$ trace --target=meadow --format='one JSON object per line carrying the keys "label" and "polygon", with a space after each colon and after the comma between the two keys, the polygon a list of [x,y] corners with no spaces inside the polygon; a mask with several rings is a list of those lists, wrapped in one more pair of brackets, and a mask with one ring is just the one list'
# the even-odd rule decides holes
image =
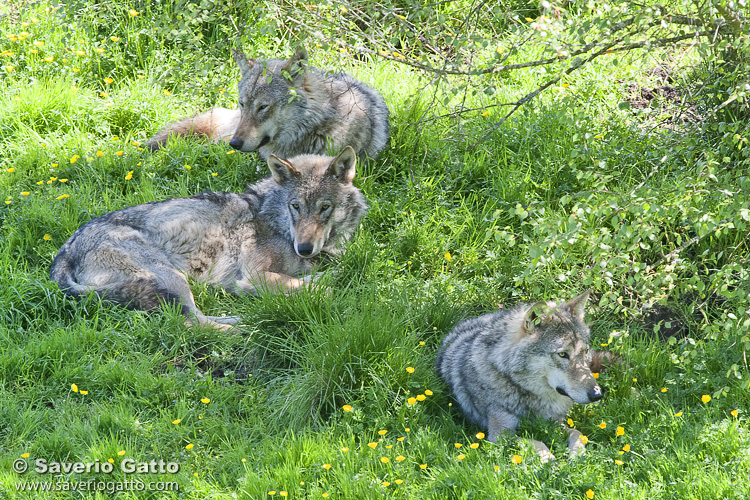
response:
{"label": "meadow", "polygon": [[[469,77],[471,88],[402,63],[406,50],[380,55],[300,36],[317,30],[313,14],[304,28],[283,16],[283,6],[194,0],[49,3],[44,1],[0,4],[0,414],[0,498],[123,498],[262,499],[268,498],[541,499],[737,499],[750,497],[750,376],[746,356],[750,341],[748,105],[730,67],[703,56],[697,43],[632,50],[597,59],[562,78],[497,127],[508,108],[492,104],[515,101],[535,89],[550,73],[544,68]],[[241,315],[244,326],[228,331],[185,327],[178,311],[134,312],[92,297],[76,303],[47,278],[55,252],[79,226],[100,215],[131,205],[212,190],[240,191],[268,172],[258,155],[237,153],[227,145],[178,140],[154,154],[139,145],[167,122],[217,105],[235,107],[239,74],[229,50],[241,44],[248,55],[286,58],[303,42],[315,67],[346,71],[381,91],[391,111],[391,141],[378,158],[358,166],[356,182],[371,206],[347,252],[323,280],[331,293],[312,290],[292,296],[240,297],[195,283],[198,308],[211,315]],[[491,443],[464,418],[432,367],[440,342],[459,320],[520,302],[570,298],[588,288],[592,293],[587,316],[594,346],[617,353],[623,361],[598,376],[606,395],[600,404],[574,407],[568,422],[587,436],[587,454],[572,461],[565,457],[566,434],[553,422],[526,419],[518,434],[545,441],[559,459],[542,465],[532,449],[511,438]],[[19,491],[30,484],[131,481],[174,483],[168,491]],[[543,15],[542,7],[519,2],[514,23],[493,32],[508,51]],[[32,472],[36,460],[99,463],[99,472]],[[125,460],[176,462],[179,471],[127,474],[120,469]],[[527,43],[509,62],[531,59],[549,46]],[[344,18],[358,12],[352,5],[318,3]],[[24,475],[13,470],[18,458],[31,466]],[[579,18],[592,15],[580,1]],[[459,105],[477,110],[452,114]],[[407,19],[408,7],[393,11]]]}

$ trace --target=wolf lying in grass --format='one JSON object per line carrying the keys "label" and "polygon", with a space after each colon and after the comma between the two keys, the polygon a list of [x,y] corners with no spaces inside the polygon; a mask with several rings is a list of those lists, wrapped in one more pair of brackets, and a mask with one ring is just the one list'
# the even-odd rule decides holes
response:
{"label": "wolf lying in grass", "polygon": [[239,108],[231,110],[219,107],[169,125],[143,144],[154,151],[163,146],[171,135],[196,135],[217,142],[229,139],[230,146],[244,152],[258,151],[264,159],[273,154],[286,158],[302,154],[325,154],[331,145],[335,152],[347,145],[351,145],[359,156],[375,158],[388,139],[388,121],[389,111],[382,97],[376,90],[343,73],[327,73],[307,65],[308,56],[304,49],[298,49],[289,60],[268,60],[248,59],[242,51],[233,51],[234,60],[241,69],[242,78],[239,84]]}
{"label": "wolf lying in grass", "polygon": [[356,153],[348,146],[336,157],[305,155],[286,160],[271,155],[267,162],[273,176],[251,185],[245,193],[213,192],[133,206],[98,217],[79,228],[61,248],[52,263],[50,276],[67,295],[80,296],[93,291],[103,297],[131,308],[149,310],[167,302],[179,306],[188,323],[195,319],[199,324],[225,328],[239,319],[232,317],[207,317],[196,307],[187,278],[221,286],[232,292],[253,294],[266,287],[272,291],[289,293],[311,279],[309,273],[325,254],[335,256],[343,253],[345,241],[354,233],[367,209],[363,194],[351,183],[355,175]]}
{"label": "wolf lying in grass", "polygon": [[[466,416],[471,422],[487,429],[488,440],[494,442],[501,433],[515,431],[522,416],[527,415],[562,421],[574,403],[584,404],[600,401],[602,392],[590,368],[594,363],[598,370],[604,360],[609,361],[614,357],[609,353],[589,350],[589,328],[584,321],[585,306],[589,291],[557,307],[554,303],[521,304],[509,310],[502,310],[460,322],[443,341],[436,363],[437,372],[447,383]],[[580,432],[566,428],[569,434],[568,445],[571,458],[585,451]],[[554,458],[545,444],[535,440],[530,440],[543,462]]]}

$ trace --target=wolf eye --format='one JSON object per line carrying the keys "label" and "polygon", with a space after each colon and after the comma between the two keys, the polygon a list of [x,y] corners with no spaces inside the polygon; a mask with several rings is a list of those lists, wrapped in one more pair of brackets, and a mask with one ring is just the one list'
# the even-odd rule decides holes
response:
{"label": "wolf eye", "polygon": [[321,205],[321,213],[326,211],[330,209],[332,206],[330,203],[326,202]]}
{"label": "wolf eye", "polygon": [[257,112],[259,113],[267,109],[268,107],[268,105],[262,105],[258,107]]}
{"label": "wolf eye", "polygon": [[569,354],[566,352],[560,352],[558,353],[557,353],[560,358],[567,359],[569,358]]}
{"label": "wolf eye", "polygon": [[293,203],[290,203],[291,209],[292,207],[295,211],[299,211],[300,207],[299,203],[295,202],[291,202]]}

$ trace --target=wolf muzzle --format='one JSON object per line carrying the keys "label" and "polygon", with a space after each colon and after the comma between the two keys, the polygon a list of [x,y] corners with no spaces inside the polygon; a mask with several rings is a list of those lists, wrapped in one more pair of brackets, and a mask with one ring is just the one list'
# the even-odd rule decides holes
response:
{"label": "wolf muzzle", "polygon": [[[597,385],[587,391],[587,396],[590,403],[592,403],[600,400],[604,397],[600,386]],[[561,387],[557,387],[556,390],[559,394],[570,398],[569,394]]]}
{"label": "wolf muzzle", "polygon": [[[242,150],[244,145],[244,140],[237,137],[231,137],[233,138],[229,141],[229,145],[233,148],[237,150]],[[270,136],[265,135],[263,138],[255,149],[259,149],[264,146],[268,144],[271,140]]]}
{"label": "wolf muzzle", "polygon": [[315,246],[311,243],[307,242],[305,243],[299,243],[295,245],[296,252],[300,257],[307,258],[311,257]]}

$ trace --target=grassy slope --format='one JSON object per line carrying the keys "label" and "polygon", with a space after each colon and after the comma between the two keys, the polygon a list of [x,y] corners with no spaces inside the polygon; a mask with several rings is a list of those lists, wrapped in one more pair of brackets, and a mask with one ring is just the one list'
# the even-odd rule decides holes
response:
{"label": "grassy slope", "polygon": [[[14,54],[3,56],[0,105],[1,275],[0,306],[0,490],[16,497],[11,461],[25,453],[52,461],[167,460],[180,463],[180,473],[139,479],[177,481],[182,491],[175,498],[264,498],[271,491],[297,498],[379,498],[383,494],[401,498],[583,498],[589,489],[599,498],[739,498],[748,494],[747,374],[741,366],[746,297],[731,295],[742,269],[699,278],[715,289],[728,282],[724,303],[694,315],[695,299],[682,299],[687,338],[662,343],[638,314],[645,304],[663,295],[674,298],[696,276],[660,269],[659,280],[635,281],[621,269],[656,262],[649,241],[674,249],[691,234],[679,229],[734,203],[747,209],[748,183],[732,165],[713,165],[708,154],[683,153],[661,161],[670,136],[635,126],[638,119],[616,109],[622,95],[614,75],[630,79],[650,64],[638,59],[589,67],[468,153],[467,148],[496,116],[430,124],[416,144],[410,123],[423,109],[425,100],[408,100],[417,83],[414,75],[390,64],[353,64],[348,70],[382,90],[392,110],[393,144],[378,160],[362,168],[358,180],[373,208],[330,284],[336,295],[246,298],[195,286],[198,304],[205,312],[241,314],[248,326],[236,333],[186,329],[175,312],[147,315],[91,300],[78,304],[64,298],[47,279],[48,265],[59,247],[76,228],[93,217],[129,205],[207,190],[239,190],[265,173],[257,156],[233,154],[227,147],[180,142],[153,156],[134,145],[167,121],[216,103],[233,104],[236,71],[228,60],[228,47],[207,42],[226,39],[220,28],[206,34],[205,57],[165,33],[145,9],[131,17],[125,4],[111,3],[109,7],[67,12],[43,4],[5,16],[0,47]],[[600,377],[609,394],[600,406],[575,408],[569,416],[591,442],[586,457],[543,465],[514,440],[493,445],[474,437],[481,429],[468,425],[431,369],[438,343],[459,319],[520,300],[564,297],[591,285],[598,301],[589,313],[595,344],[608,343],[628,361]],[[744,230],[731,228],[701,241],[692,253],[732,254],[715,265],[742,264]],[[557,457],[564,457],[564,436],[552,423],[525,421],[522,430],[551,444]],[[510,96],[532,88],[539,74],[507,80],[500,88]],[[275,54],[286,46],[258,36],[252,53]],[[638,286],[651,292],[624,309],[616,301]],[[317,66],[334,67],[339,56],[312,50],[311,58]],[[117,474],[82,474],[76,479],[122,480]],[[733,363],[742,378],[725,375]],[[426,399],[410,405],[407,398],[422,394]],[[644,203],[662,211],[651,217]],[[28,473],[26,479],[51,479]]]}

